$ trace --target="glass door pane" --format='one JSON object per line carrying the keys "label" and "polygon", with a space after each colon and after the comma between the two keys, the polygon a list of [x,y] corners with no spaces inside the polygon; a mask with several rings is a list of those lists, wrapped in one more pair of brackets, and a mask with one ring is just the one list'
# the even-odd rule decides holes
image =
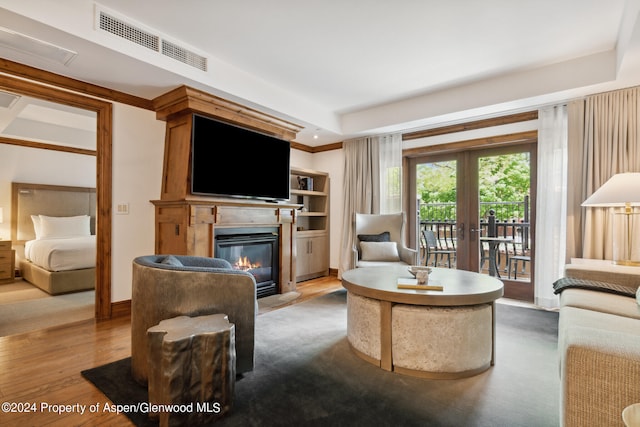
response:
{"label": "glass door pane", "polygon": [[529,151],[519,153],[482,156],[478,158],[478,172],[479,218],[481,227],[480,248],[480,271],[503,279],[530,282],[531,276],[531,254],[533,243],[531,239],[530,224],[531,209],[530,196],[531,169]]}
{"label": "glass door pane", "polygon": [[416,180],[417,210],[419,214],[419,227],[420,257],[422,265],[441,266],[456,269],[457,251],[457,160],[443,160],[418,164],[416,168]]}

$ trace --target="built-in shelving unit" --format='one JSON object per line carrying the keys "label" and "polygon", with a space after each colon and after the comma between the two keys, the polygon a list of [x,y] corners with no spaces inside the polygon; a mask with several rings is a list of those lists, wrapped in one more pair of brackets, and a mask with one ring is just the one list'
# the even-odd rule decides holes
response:
{"label": "built-in shelving unit", "polygon": [[328,173],[292,167],[291,172],[291,203],[302,205],[296,214],[297,220],[296,246],[297,250],[296,261],[296,282],[329,275],[329,178]]}

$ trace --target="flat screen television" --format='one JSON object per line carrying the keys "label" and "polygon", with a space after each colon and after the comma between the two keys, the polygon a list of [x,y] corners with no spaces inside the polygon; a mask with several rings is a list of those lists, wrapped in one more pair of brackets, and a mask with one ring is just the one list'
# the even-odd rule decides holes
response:
{"label": "flat screen television", "polygon": [[288,141],[199,115],[194,113],[192,130],[191,173],[191,194],[273,200],[287,200],[290,196],[290,142]]}

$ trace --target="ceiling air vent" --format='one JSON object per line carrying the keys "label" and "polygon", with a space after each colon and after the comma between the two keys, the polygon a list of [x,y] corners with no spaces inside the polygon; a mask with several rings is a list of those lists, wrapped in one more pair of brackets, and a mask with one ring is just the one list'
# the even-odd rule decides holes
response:
{"label": "ceiling air vent", "polygon": [[192,49],[168,40],[158,32],[141,24],[137,24],[117,13],[112,13],[105,9],[101,6],[96,4],[96,13],[95,15],[96,25],[99,29],[107,32],[154,51],[158,53],[203,71],[207,71],[207,58],[197,53]]}
{"label": "ceiling air vent", "polygon": [[163,40],[162,43],[162,54],[191,66],[199,69],[203,71],[207,71],[207,61],[206,57],[200,55],[173,43]]}
{"label": "ceiling air vent", "polygon": [[125,39],[157,52],[159,51],[159,47],[160,37],[112,16],[103,11],[99,11],[99,28],[103,30]]}

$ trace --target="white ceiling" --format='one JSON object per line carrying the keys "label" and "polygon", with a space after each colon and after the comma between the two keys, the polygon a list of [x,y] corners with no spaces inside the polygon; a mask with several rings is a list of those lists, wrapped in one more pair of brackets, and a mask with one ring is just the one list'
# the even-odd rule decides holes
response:
{"label": "white ceiling", "polygon": [[[149,99],[185,84],[247,104],[306,126],[296,140],[311,145],[327,144],[357,135],[419,128],[531,108],[592,93],[640,84],[640,25],[636,31],[640,0],[456,0],[446,1],[424,0],[363,0],[302,2],[298,0],[253,0],[219,1],[197,0],[101,0],[98,6],[87,0],[70,0],[55,3],[45,0],[0,0],[0,26],[78,52],[67,66],[0,46],[1,57]],[[94,27],[96,7],[204,55],[208,60],[208,71],[199,71]]]}

